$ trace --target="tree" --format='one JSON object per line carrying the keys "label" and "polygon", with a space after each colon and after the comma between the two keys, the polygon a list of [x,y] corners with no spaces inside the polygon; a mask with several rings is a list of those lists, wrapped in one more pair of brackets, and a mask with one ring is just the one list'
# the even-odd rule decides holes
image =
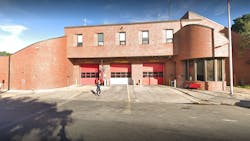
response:
{"label": "tree", "polygon": [[246,14],[241,17],[234,19],[234,24],[232,26],[232,30],[240,34],[241,36],[241,40],[240,47],[245,48],[250,48],[250,14]]}
{"label": "tree", "polygon": [[5,51],[1,52],[0,51],[0,56],[7,56],[11,55],[11,54]]}

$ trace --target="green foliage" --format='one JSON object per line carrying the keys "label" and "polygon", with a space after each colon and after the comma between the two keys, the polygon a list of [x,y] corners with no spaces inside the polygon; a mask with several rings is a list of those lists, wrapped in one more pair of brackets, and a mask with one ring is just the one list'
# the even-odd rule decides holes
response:
{"label": "green foliage", "polygon": [[5,51],[1,52],[0,51],[0,56],[7,56],[11,55],[11,54]]}
{"label": "green foliage", "polygon": [[234,19],[234,24],[232,26],[232,30],[240,34],[241,36],[240,47],[243,48],[250,48],[250,14],[246,14],[241,17]]}
{"label": "green foliage", "polygon": [[238,86],[236,87],[243,88],[250,89],[250,85],[244,85],[240,86]]}
{"label": "green foliage", "polygon": [[245,14],[247,15],[244,15],[241,17],[234,19],[234,24],[232,26],[232,30],[241,34],[242,33],[246,34],[250,34],[250,14]]}

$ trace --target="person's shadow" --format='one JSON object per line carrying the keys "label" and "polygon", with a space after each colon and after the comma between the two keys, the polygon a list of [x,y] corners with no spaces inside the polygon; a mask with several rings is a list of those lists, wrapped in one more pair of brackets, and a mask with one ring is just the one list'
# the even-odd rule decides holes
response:
{"label": "person's shadow", "polygon": [[61,126],[62,126],[58,134],[59,138],[60,136],[60,141],[69,141],[71,140],[67,138],[66,135],[65,130],[66,122],[64,120],[61,122]]}
{"label": "person's shadow", "polygon": [[98,96],[96,91],[92,90],[91,89],[92,94],[95,94],[93,95]]}

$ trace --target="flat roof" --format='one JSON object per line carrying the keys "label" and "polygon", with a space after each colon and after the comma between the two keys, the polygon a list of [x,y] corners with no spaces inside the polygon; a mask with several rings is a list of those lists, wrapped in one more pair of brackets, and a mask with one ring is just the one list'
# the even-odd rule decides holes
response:
{"label": "flat roof", "polygon": [[170,22],[174,22],[187,21],[193,21],[202,20],[200,19],[182,19],[178,20],[169,20],[155,21],[151,21],[139,22],[123,23],[107,24],[95,25],[79,26],[72,26],[64,27],[65,29],[68,28],[79,28],[92,27],[107,26],[114,26],[127,25],[142,24],[158,23]]}

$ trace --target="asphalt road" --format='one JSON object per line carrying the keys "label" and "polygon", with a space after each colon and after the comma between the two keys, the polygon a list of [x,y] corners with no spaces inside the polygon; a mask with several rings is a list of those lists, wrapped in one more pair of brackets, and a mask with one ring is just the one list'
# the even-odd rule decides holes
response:
{"label": "asphalt road", "polygon": [[[90,91],[67,91],[54,94],[54,92],[43,94],[30,94],[13,97],[0,98],[0,140],[33,141],[43,140],[60,141],[68,141],[72,140],[81,141],[153,141],[182,140],[188,141],[203,140],[250,140],[250,109],[244,108],[234,106],[216,105],[199,105],[190,103],[186,104],[176,103],[171,100],[167,101],[166,99],[159,102],[156,101],[165,98],[160,94],[161,88],[153,97],[159,97],[152,101],[148,101],[146,95],[144,99],[136,92],[136,99],[132,93],[132,89],[129,89],[131,95],[127,97],[126,87],[116,87],[112,89],[103,90],[103,96],[98,97],[90,93]],[[179,98],[177,95],[171,98]],[[113,94],[108,95],[112,90]]]}

